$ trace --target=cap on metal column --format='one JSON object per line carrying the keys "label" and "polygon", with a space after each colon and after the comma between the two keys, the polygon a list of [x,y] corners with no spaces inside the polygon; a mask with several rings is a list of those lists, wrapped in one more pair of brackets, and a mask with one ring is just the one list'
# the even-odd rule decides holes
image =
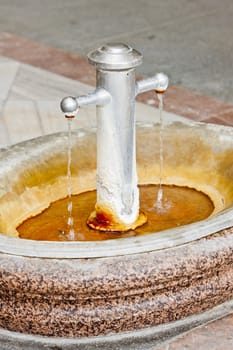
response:
{"label": "cap on metal column", "polygon": [[88,55],[88,59],[91,64],[95,65],[97,69],[112,70],[123,70],[133,68],[141,64],[143,57],[141,53],[127,45],[122,43],[111,43],[103,46],[94,51],[90,52]]}

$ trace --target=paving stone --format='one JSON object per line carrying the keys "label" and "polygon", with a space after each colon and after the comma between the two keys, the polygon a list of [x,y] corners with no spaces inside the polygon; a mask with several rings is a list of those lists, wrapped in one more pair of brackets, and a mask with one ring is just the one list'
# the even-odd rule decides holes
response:
{"label": "paving stone", "polygon": [[215,321],[191,331],[182,336],[180,336],[177,338],[160,346],[156,347],[150,350],[221,350],[233,350],[233,315],[230,315]]}

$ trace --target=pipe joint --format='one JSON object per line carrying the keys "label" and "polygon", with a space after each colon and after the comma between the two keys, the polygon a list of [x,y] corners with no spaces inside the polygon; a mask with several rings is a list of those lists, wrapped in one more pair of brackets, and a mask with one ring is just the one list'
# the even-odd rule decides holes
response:
{"label": "pipe joint", "polygon": [[138,94],[153,90],[154,90],[161,93],[165,92],[167,89],[169,81],[168,76],[163,73],[158,73],[153,77],[146,79],[141,80],[136,83],[136,87],[135,96],[139,95]]}
{"label": "pipe joint", "polygon": [[67,115],[75,114],[78,110],[80,108],[87,106],[102,106],[107,104],[110,102],[112,98],[109,92],[102,88],[97,88],[94,92],[76,97],[69,96],[62,99],[60,106],[61,106],[61,110]]}

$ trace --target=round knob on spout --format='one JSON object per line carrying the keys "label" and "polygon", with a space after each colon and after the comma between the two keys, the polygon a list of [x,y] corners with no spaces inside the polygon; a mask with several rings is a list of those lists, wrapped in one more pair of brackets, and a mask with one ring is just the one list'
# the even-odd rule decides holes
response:
{"label": "round knob on spout", "polygon": [[158,93],[162,93],[166,91],[169,83],[169,79],[168,79],[167,75],[166,75],[163,73],[160,73],[156,74],[155,78],[157,82],[156,91]]}
{"label": "round knob on spout", "polygon": [[70,116],[74,114],[78,109],[78,105],[76,99],[76,98],[70,96],[62,99],[60,106],[62,111],[68,116]]}
{"label": "round knob on spout", "polygon": [[88,54],[88,59],[90,63],[96,65],[97,69],[110,70],[123,70],[127,69],[134,68],[142,63],[142,58],[143,58],[142,54],[132,48],[128,45],[121,43],[109,43]]}

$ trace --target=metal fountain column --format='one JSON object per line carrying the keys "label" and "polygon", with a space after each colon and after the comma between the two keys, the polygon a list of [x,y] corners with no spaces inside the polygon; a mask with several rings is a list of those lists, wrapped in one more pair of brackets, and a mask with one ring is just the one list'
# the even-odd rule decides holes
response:
{"label": "metal fountain column", "polygon": [[167,89],[168,83],[168,79],[166,75],[160,73],[151,78],[136,82],[135,77],[135,68],[142,63],[142,56],[139,52],[124,44],[118,43],[113,44],[108,44],[88,54],[88,59],[90,63],[96,66],[97,80],[97,86],[95,91],[86,95],[77,97],[67,97],[62,100],[61,105],[62,110],[67,116],[72,115],[81,107],[96,105],[97,109],[97,199],[95,210],[90,216],[87,223],[92,227],[99,229],[117,231],[122,231],[135,228],[143,224],[146,220],[144,214],[139,212],[139,194],[137,184],[135,141],[135,97],[140,93],[151,90],[159,92],[163,92]]}

